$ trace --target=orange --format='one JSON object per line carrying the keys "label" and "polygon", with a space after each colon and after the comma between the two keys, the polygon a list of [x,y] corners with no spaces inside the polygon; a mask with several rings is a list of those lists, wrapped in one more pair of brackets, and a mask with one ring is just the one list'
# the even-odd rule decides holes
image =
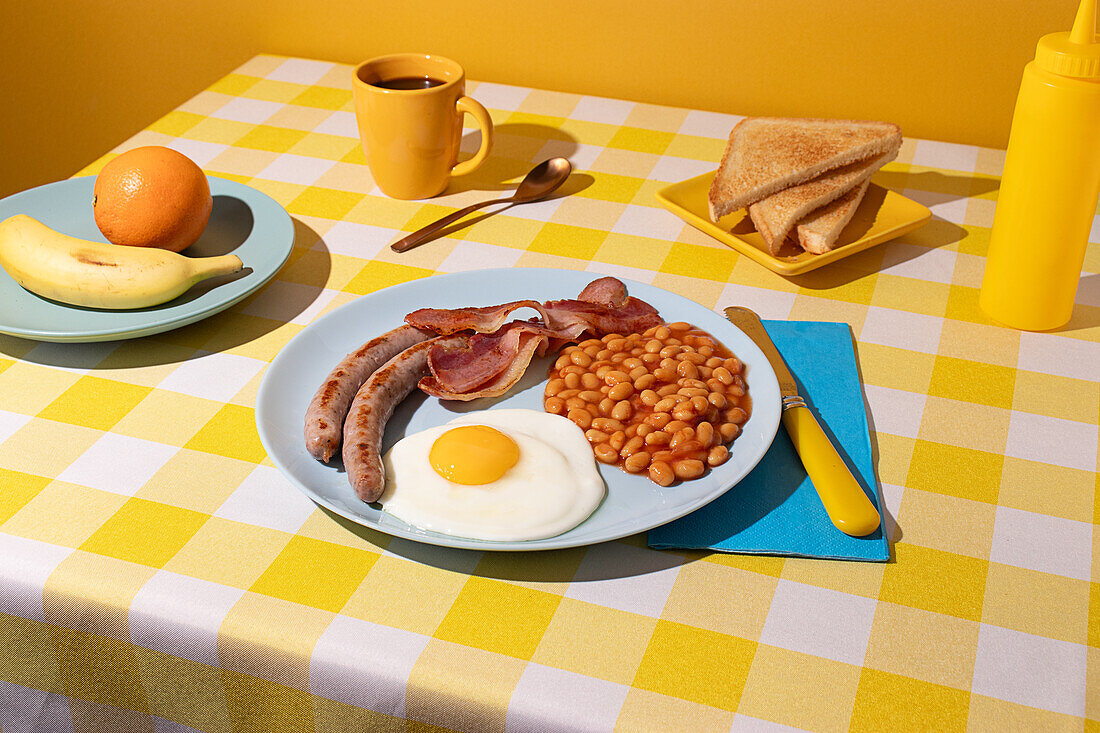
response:
{"label": "orange", "polygon": [[186,156],[170,148],[159,146],[144,146],[127,151],[107,163],[98,175],[94,185],[93,209],[95,222],[107,241],[120,245],[161,248],[178,253],[192,244],[200,237],[208,222],[212,208],[212,199],[206,177],[198,165]]}

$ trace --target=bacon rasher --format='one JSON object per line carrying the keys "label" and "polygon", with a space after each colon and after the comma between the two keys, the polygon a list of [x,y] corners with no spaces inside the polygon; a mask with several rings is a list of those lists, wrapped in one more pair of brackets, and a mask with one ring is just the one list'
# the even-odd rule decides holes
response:
{"label": "bacon rasher", "polygon": [[[408,314],[405,322],[414,327],[449,335],[465,331],[474,331],[467,339],[454,345],[433,345],[428,352],[428,366],[432,374],[420,380],[419,387],[426,393],[445,399],[468,401],[486,396],[498,396],[508,391],[522,376],[533,357],[589,334],[600,336],[610,333],[636,333],[662,322],[657,310],[644,301],[627,296],[624,284],[615,278],[605,277],[589,283],[576,300],[563,300],[540,303],[531,300],[515,301],[496,306],[449,309],[421,309]],[[511,312],[526,307],[539,311],[541,320],[503,322]]]}
{"label": "bacon rasher", "polygon": [[546,314],[546,324],[552,331],[574,334],[573,341],[587,332],[597,337],[610,333],[630,334],[642,332],[652,326],[660,324],[662,321],[656,309],[643,301],[630,297],[621,306],[613,308],[602,304],[576,300],[549,301],[543,304]]}
{"label": "bacon rasher", "polygon": [[[506,327],[506,333],[501,336],[478,334],[470,338],[472,343],[465,351],[451,347],[440,350],[445,353],[441,361],[450,362],[451,367],[447,369],[432,368],[433,350],[429,350],[429,366],[433,373],[421,379],[418,386],[428,394],[442,399],[469,401],[483,397],[496,397],[504,394],[521,379],[534,356],[543,354],[548,340],[537,326],[532,329],[522,322],[515,322]],[[498,355],[489,356],[495,347],[503,347]],[[450,384],[463,384],[462,388],[452,388]],[[490,340],[497,342],[490,347],[486,342]],[[486,341],[474,342],[485,337]]]}
{"label": "bacon rasher", "polygon": [[429,352],[428,365],[436,384],[443,390],[453,393],[465,392],[485,383],[506,370],[517,359],[517,355],[524,349],[533,350],[532,354],[542,355],[552,332],[537,323],[513,321],[492,334],[474,333],[462,345],[433,347]]}
{"label": "bacon rasher", "polygon": [[467,330],[488,334],[497,332],[504,324],[507,317],[515,310],[527,307],[537,310],[545,323],[546,315],[541,303],[531,300],[520,300],[499,305],[482,307],[468,307],[453,309],[423,308],[409,313],[405,318],[405,322],[412,326],[436,332],[441,335],[447,335]]}

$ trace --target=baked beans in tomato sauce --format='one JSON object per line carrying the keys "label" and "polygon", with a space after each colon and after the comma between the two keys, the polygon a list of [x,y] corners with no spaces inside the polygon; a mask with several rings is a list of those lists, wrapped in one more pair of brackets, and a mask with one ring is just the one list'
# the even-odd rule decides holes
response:
{"label": "baked beans in tomato sauce", "polygon": [[656,325],[641,334],[611,334],[564,348],[549,372],[544,398],[545,411],[567,417],[584,430],[597,460],[635,474],[645,474],[662,487],[701,476],[708,468],[722,465],[729,457],[728,445],[738,436],[751,411],[742,362],[710,334],[686,322]]}

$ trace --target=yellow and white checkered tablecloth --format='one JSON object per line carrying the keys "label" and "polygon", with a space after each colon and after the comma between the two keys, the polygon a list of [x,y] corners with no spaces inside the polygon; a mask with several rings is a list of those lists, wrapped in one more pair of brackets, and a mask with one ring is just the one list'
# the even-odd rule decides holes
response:
{"label": "yellow and white checkered tablecloth", "polygon": [[[185,328],[133,341],[56,345],[0,336],[0,727],[4,732],[47,731],[619,730],[1100,730],[1100,483],[1097,470],[1100,373],[1100,217],[1089,247],[1074,320],[1058,333],[1024,333],[992,324],[976,306],[1003,152],[911,139],[875,180],[931,207],[935,219],[914,233],[803,276],[783,279],[694,230],[656,204],[655,190],[714,168],[737,117],[486,83],[469,83],[468,92],[489,107],[498,132],[492,158],[461,190],[424,203],[391,200],[378,192],[362,162],[346,65],[265,55],[256,57],[116,149],[158,143],[180,149],[210,173],[261,189],[289,209],[297,231],[291,260],[268,286],[231,310]],[[712,308],[746,303],[767,318],[848,322],[855,336],[894,556],[886,565],[649,550],[642,536],[586,548],[530,554],[482,553],[423,546],[353,526],[316,508],[275,470],[256,437],[253,408],[259,378],[280,347],[323,312],[388,285],[445,272],[503,266],[553,266],[624,276],[678,292]],[[568,155],[587,186],[565,198],[509,209],[402,256],[385,246],[395,237],[518,179],[535,160]],[[81,173],[93,174],[112,156],[106,155]]]}

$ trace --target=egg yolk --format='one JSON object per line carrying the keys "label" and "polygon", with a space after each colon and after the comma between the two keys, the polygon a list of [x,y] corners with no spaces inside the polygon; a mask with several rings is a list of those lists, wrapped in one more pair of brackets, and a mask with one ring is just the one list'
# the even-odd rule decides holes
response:
{"label": "egg yolk", "polygon": [[433,469],[442,477],[453,482],[466,485],[488,484],[497,480],[518,461],[519,451],[517,444],[510,436],[492,427],[481,425],[469,425],[448,430],[435,440],[429,453],[429,461]]}

